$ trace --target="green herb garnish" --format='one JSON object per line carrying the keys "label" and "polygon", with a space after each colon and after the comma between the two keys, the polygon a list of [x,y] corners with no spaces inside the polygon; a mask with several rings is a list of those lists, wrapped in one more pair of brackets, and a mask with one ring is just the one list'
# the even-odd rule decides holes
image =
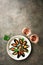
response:
{"label": "green herb garnish", "polygon": [[4,40],[8,41],[10,38],[10,36],[6,35],[4,35]]}
{"label": "green herb garnish", "polygon": [[14,52],[18,52],[19,50],[15,48],[14,51]]}
{"label": "green herb garnish", "polygon": [[24,41],[24,38],[22,38],[22,41]]}

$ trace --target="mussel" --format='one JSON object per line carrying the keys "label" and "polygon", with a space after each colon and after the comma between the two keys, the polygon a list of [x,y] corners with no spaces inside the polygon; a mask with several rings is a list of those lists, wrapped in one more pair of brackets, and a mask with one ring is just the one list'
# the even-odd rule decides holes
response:
{"label": "mussel", "polygon": [[28,45],[24,45],[24,48],[28,48],[29,46]]}
{"label": "mussel", "polygon": [[15,48],[11,47],[13,48],[11,48],[8,50],[14,51]]}
{"label": "mussel", "polygon": [[11,54],[16,55],[17,55],[17,52],[14,52]]}
{"label": "mussel", "polygon": [[15,43],[10,44],[14,47],[16,47],[18,45]]}
{"label": "mussel", "polygon": [[24,56],[22,57],[25,57],[25,54],[24,53],[20,55]]}
{"label": "mussel", "polygon": [[14,39],[14,41],[17,45],[19,43],[17,39]]}
{"label": "mussel", "polygon": [[24,40],[23,45],[26,45],[27,43],[27,41],[25,41]]}
{"label": "mussel", "polygon": [[19,39],[19,43],[22,44],[23,44],[23,43],[22,39]]}

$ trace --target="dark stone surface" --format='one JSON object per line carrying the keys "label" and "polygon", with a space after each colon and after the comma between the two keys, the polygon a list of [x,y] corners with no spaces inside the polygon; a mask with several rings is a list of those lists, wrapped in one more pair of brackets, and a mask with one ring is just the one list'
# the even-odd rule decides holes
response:
{"label": "dark stone surface", "polygon": [[[43,65],[43,0],[0,0],[0,65],[27,65],[25,64],[30,65]],[[16,61],[10,58],[7,53],[6,50],[6,48],[7,42],[3,40],[3,38],[4,34],[8,34],[13,33],[14,35],[23,34],[21,32],[22,28],[24,28],[25,27],[29,27],[32,31],[32,33],[37,33],[39,35],[40,39],[39,43],[36,45],[32,44],[32,52],[30,56],[26,59],[22,61]]]}

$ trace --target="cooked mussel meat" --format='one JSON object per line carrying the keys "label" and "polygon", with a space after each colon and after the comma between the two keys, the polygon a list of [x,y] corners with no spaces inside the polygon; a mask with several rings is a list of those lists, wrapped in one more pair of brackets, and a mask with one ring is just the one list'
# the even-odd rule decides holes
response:
{"label": "cooked mussel meat", "polygon": [[24,40],[23,45],[26,45],[27,43],[27,41],[25,41]]}
{"label": "cooked mussel meat", "polygon": [[15,43],[10,44],[14,47],[16,47],[18,45]]}
{"label": "cooked mussel meat", "polygon": [[16,55],[17,55],[17,52],[14,52],[11,54]]}
{"label": "cooked mussel meat", "polygon": [[23,44],[23,43],[22,39],[19,39],[19,43],[22,44]]}
{"label": "cooked mussel meat", "polygon": [[28,48],[29,46],[28,45],[24,45],[24,48]]}
{"label": "cooked mussel meat", "polygon": [[17,39],[14,39],[14,41],[17,45],[19,43]]}
{"label": "cooked mussel meat", "polygon": [[8,50],[14,51],[15,48],[11,47],[13,48],[11,48]]}

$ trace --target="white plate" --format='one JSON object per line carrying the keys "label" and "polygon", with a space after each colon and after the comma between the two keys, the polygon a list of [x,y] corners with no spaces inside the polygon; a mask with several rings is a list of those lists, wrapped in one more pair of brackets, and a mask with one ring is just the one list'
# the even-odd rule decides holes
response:
{"label": "white plate", "polygon": [[[18,36],[14,36],[8,41],[7,46],[7,52],[10,57],[16,60],[24,60],[25,59],[30,55],[31,51],[31,44],[29,40],[24,36],[20,35],[16,35]],[[28,49],[29,51],[27,54],[25,51],[25,57],[19,56],[21,57],[17,58],[17,55],[13,55],[12,52],[14,52],[8,49],[12,47],[11,45],[13,41],[14,43],[14,39],[19,39],[20,38],[24,38],[25,41],[27,41],[27,45],[29,45]]]}

